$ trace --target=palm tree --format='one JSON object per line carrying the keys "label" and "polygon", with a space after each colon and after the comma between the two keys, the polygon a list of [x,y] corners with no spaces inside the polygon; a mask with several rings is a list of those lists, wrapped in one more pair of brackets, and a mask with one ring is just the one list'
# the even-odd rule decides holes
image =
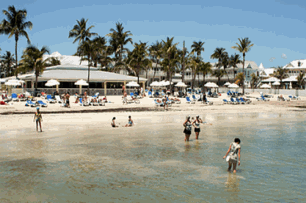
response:
{"label": "palm tree", "polygon": [[60,60],[56,59],[58,58],[52,57],[50,58],[49,59],[49,64],[48,62],[47,66],[54,66],[61,65],[61,64]]}
{"label": "palm tree", "polygon": [[219,68],[223,65],[221,63],[222,59],[227,52],[225,52],[225,48],[221,48],[223,47],[219,48],[216,48],[214,52],[211,56],[212,59],[218,59],[217,67]]}
{"label": "palm tree", "polygon": [[223,67],[225,72],[228,77],[228,83],[229,81],[229,76],[226,70],[229,65],[229,57],[227,52],[224,52],[224,53],[221,59],[221,64]]}
{"label": "palm tree", "polygon": [[209,62],[202,62],[199,67],[199,72],[202,72],[203,76],[203,84],[204,82],[203,86],[205,83],[205,79],[206,75],[212,72],[212,64]]}
{"label": "palm tree", "polygon": [[6,78],[7,77],[11,76],[13,75],[15,62],[14,56],[10,51],[6,51],[6,54],[0,57],[3,71],[5,71]]}
{"label": "palm tree", "polygon": [[204,48],[203,46],[205,42],[200,41],[198,42],[194,41],[192,45],[191,46],[191,50],[192,48],[191,52],[192,54],[196,53],[197,55],[198,58],[200,56],[202,51],[204,52]]}
{"label": "palm tree", "polygon": [[[151,61],[155,63],[156,64],[155,68],[157,69],[157,67],[160,63],[160,61],[162,57],[163,52],[162,47],[163,46],[161,42],[157,41],[155,43],[150,46],[149,50],[149,54],[151,58]],[[156,72],[153,68],[153,82],[155,77]]]}
{"label": "palm tree", "polygon": [[137,82],[139,85],[139,79],[140,71],[144,69],[149,66],[150,67],[152,66],[152,62],[147,58],[148,54],[147,51],[148,47],[145,43],[139,42],[141,43],[136,43],[135,42],[133,51],[129,53],[129,57],[130,55],[128,62],[129,65],[135,73],[137,77]]}
{"label": "palm tree", "polygon": [[128,49],[123,47],[129,43],[133,44],[132,38],[129,37],[132,36],[132,35],[130,31],[127,31],[123,32],[124,28],[122,24],[122,23],[117,22],[116,24],[116,28],[115,29],[111,28],[110,31],[112,32],[108,34],[105,36],[111,37],[110,42],[110,43],[113,48],[113,52],[115,53],[115,57],[117,60],[118,61],[122,61],[123,57],[123,54],[128,52]]}
{"label": "palm tree", "polygon": [[189,63],[190,64],[188,64],[192,71],[192,81],[191,88],[193,89],[196,76],[199,72],[199,68],[201,63],[202,63],[201,59],[199,57],[191,56]]}
{"label": "palm tree", "polygon": [[297,78],[297,82],[298,84],[300,89],[302,89],[302,85],[306,84],[305,83],[304,76],[305,78],[305,72],[301,71],[297,77],[296,80]]}
{"label": "palm tree", "polygon": [[[250,52],[251,47],[255,44],[251,44],[251,40],[250,42],[249,38],[244,38],[242,39],[238,38],[239,42],[240,43],[236,43],[237,46],[233,46],[232,48],[238,51],[243,54],[243,71],[242,73],[244,74],[245,59],[245,55],[249,50]],[[243,79],[242,83],[243,89],[243,93],[241,94],[244,94],[244,81],[245,77],[241,78]]]}
{"label": "palm tree", "polygon": [[290,76],[288,74],[289,69],[285,68],[283,68],[280,66],[278,66],[274,72],[275,73],[273,73],[275,77],[279,79],[280,81],[281,87],[282,85],[282,80]]}
{"label": "palm tree", "polygon": [[[166,68],[167,72],[167,78],[170,82],[171,85],[172,77],[172,73],[174,73],[176,67],[178,62],[178,55],[176,46],[180,43],[177,43],[173,44],[174,37],[171,38],[167,37],[166,41],[162,40],[163,44],[163,55],[164,61],[163,59],[164,68]],[[172,87],[170,84],[170,92],[172,92]]]}
{"label": "palm tree", "polygon": [[68,38],[74,38],[76,39],[72,42],[75,43],[77,41],[79,41],[79,45],[85,41],[86,40],[88,40],[93,36],[99,35],[97,33],[93,33],[89,31],[94,27],[93,25],[88,28],[86,28],[87,26],[88,18],[86,21],[83,17],[79,22],[77,19],[77,23],[78,24],[74,25],[73,29],[69,31],[69,35]]}
{"label": "palm tree", "polygon": [[254,73],[252,73],[251,76],[251,86],[254,90],[255,86],[257,86],[258,80],[259,82],[259,77]]}
{"label": "palm tree", "polygon": [[43,60],[43,55],[47,53],[49,54],[50,53],[47,47],[45,46],[43,46],[40,50],[36,47],[32,45],[29,45],[25,50],[21,60],[23,68],[27,70],[31,70],[31,68],[34,72],[36,77],[35,88],[35,92],[37,91],[38,77],[44,70],[48,65],[49,59]]}
{"label": "palm tree", "polygon": [[101,37],[99,36],[95,38],[92,41],[93,51],[92,56],[93,66],[97,68],[98,62],[101,56],[105,54],[105,49],[109,48],[106,45],[107,41],[106,41],[105,37]]}
{"label": "palm tree", "polygon": [[236,79],[236,83],[238,80],[238,84],[236,84],[240,86],[242,84],[242,80],[243,82],[245,77],[243,73],[238,73],[236,76],[235,81]]}
{"label": "palm tree", "polygon": [[213,71],[212,76],[214,76],[218,78],[218,85],[220,85],[220,79],[225,75],[226,75],[225,71],[221,69],[217,69]]}
{"label": "palm tree", "polygon": [[235,53],[233,56],[232,54],[229,60],[229,64],[232,68],[233,66],[234,78],[235,80],[235,68],[237,68],[237,64],[242,63],[242,61],[240,59],[240,55],[239,55]]}
{"label": "palm tree", "polygon": [[27,38],[27,41],[30,45],[30,40],[28,35],[26,31],[25,31],[28,27],[31,31],[33,24],[32,26],[32,22],[29,21],[25,22],[27,15],[27,11],[25,10],[16,10],[14,6],[10,6],[9,5],[8,10],[3,10],[3,14],[6,16],[7,20],[3,19],[0,25],[0,34],[4,34],[9,35],[9,38],[13,36],[14,34],[15,38],[15,50],[16,72],[16,76],[17,78],[18,70],[18,62],[17,47],[18,41],[20,36],[23,36]]}

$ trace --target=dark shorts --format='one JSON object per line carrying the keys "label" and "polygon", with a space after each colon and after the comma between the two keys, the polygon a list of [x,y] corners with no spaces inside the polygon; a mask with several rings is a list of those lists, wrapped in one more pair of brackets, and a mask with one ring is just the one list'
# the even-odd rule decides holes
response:
{"label": "dark shorts", "polygon": [[200,128],[196,128],[195,127],[194,132],[200,132]]}
{"label": "dark shorts", "polygon": [[191,131],[189,130],[184,129],[183,133],[187,134],[188,135],[192,134],[191,133]]}
{"label": "dark shorts", "polygon": [[69,100],[67,98],[66,102],[69,106]]}

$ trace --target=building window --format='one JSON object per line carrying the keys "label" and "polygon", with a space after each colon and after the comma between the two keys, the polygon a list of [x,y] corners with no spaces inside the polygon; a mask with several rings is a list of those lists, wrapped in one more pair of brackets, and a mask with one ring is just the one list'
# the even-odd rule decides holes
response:
{"label": "building window", "polygon": [[299,60],[298,65],[299,68],[301,66],[301,62]]}

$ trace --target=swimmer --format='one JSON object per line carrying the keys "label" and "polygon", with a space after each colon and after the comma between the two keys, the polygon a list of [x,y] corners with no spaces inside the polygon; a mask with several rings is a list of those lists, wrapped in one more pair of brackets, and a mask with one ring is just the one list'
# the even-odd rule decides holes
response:
{"label": "swimmer", "polygon": [[119,127],[119,126],[115,124],[115,121],[116,117],[113,117],[111,124],[111,126],[115,128],[115,127]]}
{"label": "swimmer", "polygon": [[187,115],[186,120],[183,124],[183,125],[185,128],[183,132],[184,132],[185,136],[185,143],[186,141],[189,142],[189,138],[191,134],[192,126],[190,119],[190,116],[188,116]]}
{"label": "swimmer", "polygon": [[200,129],[200,123],[203,123],[202,119],[198,117],[200,116],[198,115],[197,114],[196,118],[192,123],[193,127],[194,125],[194,130],[196,137],[197,141],[198,140]]}
{"label": "swimmer", "polygon": [[35,108],[37,109],[37,113],[36,111],[34,117],[33,122],[34,122],[36,118],[36,129],[38,132],[38,123],[40,127],[40,132],[42,132],[41,121],[42,121],[42,117],[39,107]]}
{"label": "swimmer", "polygon": [[240,166],[240,151],[241,153],[240,139],[235,137],[234,142],[231,143],[228,150],[226,154],[223,158],[224,160],[229,154],[228,162],[229,166],[228,167],[228,171],[230,171],[233,164],[233,173],[236,173],[237,159],[238,157],[238,166]]}
{"label": "swimmer", "polygon": [[132,118],[131,120],[131,116],[129,116],[128,119],[128,124],[127,124],[124,126],[122,127],[132,127],[133,125],[134,124]]}

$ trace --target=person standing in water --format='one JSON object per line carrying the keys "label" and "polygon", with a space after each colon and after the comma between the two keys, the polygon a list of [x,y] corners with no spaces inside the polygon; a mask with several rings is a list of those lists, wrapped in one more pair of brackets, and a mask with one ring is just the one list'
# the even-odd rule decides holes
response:
{"label": "person standing in water", "polygon": [[183,125],[185,128],[183,132],[185,133],[185,141],[189,141],[189,140],[191,133],[192,128],[192,124],[190,120],[190,116],[188,116],[187,115],[186,120],[183,124]]}
{"label": "person standing in water", "polygon": [[133,125],[134,124],[132,118],[131,120],[131,116],[129,116],[128,119],[128,124],[127,124],[123,127],[132,127]]}
{"label": "person standing in water", "polygon": [[[241,158],[240,151],[241,153],[240,139],[235,137],[234,142],[231,143],[228,150],[226,154],[223,158],[224,160],[225,158],[229,165],[228,167],[228,171],[230,171],[233,164],[233,172],[236,173],[236,169],[237,163],[238,161],[238,167],[240,164],[240,156]],[[228,158],[226,158],[227,157],[228,155]]]}
{"label": "person standing in water", "polygon": [[42,132],[41,121],[42,121],[42,117],[39,107],[35,108],[37,109],[37,112],[35,112],[33,123],[34,122],[36,118],[36,129],[38,132],[38,123],[40,127],[40,132]]}
{"label": "person standing in water", "polygon": [[115,128],[115,127],[119,127],[119,126],[115,124],[115,121],[116,117],[113,117],[111,124],[111,126]]}
{"label": "person standing in water", "polygon": [[202,119],[198,117],[200,116],[198,115],[197,114],[196,118],[192,123],[192,124],[194,127],[194,131],[196,136],[196,140],[198,140],[200,129],[200,123],[203,123]]}

